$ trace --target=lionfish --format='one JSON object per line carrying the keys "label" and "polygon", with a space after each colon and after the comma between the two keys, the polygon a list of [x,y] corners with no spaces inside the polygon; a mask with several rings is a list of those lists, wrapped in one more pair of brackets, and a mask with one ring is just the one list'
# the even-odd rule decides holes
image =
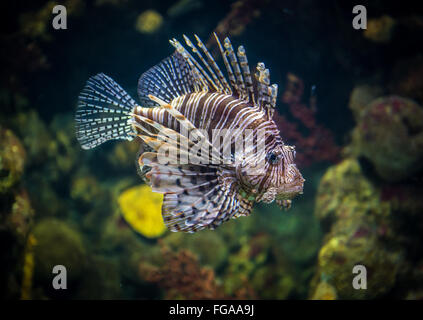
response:
{"label": "lionfish", "polygon": [[[142,177],[151,186],[153,191],[164,194],[162,214],[165,223],[171,231],[195,232],[207,228],[212,230],[231,218],[250,215],[254,202],[270,203],[275,200],[281,208],[290,208],[292,198],[303,191],[304,179],[294,163],[295,147],[283,144],[278,128],[272,118],[275,108],[278,88],[276,84],[270,85],[269,71],[263,63],[258,63],[255,72],[251,74],[244,46],[239,46],[236,54],[228,37],[222,44],[214,33],[227,74],[227,79],[210,53],[199,37],[195,35],[197,46],[184,35],[184,39],[189,51],[176,39],[169,40],[176,51],[140,76],[138,84],[139,104],[119,85],[107,75],[100,73],[90,78],[80,94],[76,114],[77,138],[83,149],[91,149],[109,140],[140,138],[142,146],[137,166]],[[235,148],[235,140],[247,132],[244,143],[256,141],[240,151]],[[221,146],[209,138],[213,135],[223,134],[228,140]],[[188,152],[190,161],[186,163],[181,160]],[[263,148],[258,147],[257,140],[264,141]],[[200,153],[201,150],[211,151],[214,161],[208,152]],[[258,167],[258,159],[263,159],[262,165]],[[161,157],[163,148],[167,157]],[[201,148],[196,145],[202,140]]]}

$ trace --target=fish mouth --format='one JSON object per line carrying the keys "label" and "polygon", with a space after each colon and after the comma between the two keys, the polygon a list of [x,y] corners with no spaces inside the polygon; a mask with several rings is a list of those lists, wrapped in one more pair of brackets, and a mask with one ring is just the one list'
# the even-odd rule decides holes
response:
{"label": "fish mouth", "polygon": [[291,183],[285,184],[279,188],[279,189],[276,196],[276,200],[288,200],[293,198],[299,194],[303,193],[304,180],[302,177],[299,179],[297,179]]}

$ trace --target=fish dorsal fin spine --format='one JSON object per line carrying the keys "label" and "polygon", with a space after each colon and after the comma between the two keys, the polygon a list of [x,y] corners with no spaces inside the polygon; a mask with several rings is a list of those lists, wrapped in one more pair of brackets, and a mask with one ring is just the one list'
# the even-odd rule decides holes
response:
{"label": "fish dorsal fin spine", "polygon": [[194,35],[197,41],[197,44],[199,47],[203,52],[207,58],[208,60],[208,65],[211,65],[214,71],[215,75],[214,78],[217,74],[217,76],[219,80],[221,90],[227,94],[231,95],[231,89],[227,81],[222,72],[215,61],[212,55],[211,55],[206,47],[201,40],[197,35]]}
{"label": "fish dorsal fin spine", "polygon": [[244,81],[238,61],[231,43],[228,37],[224,40],[225,53],[228,57],[233,71],[235,75],[236,83],[237,88],[241,99],[245,99],[247,95],[246,92]]}
{"label": "fish dorsal fin spine", "polygon": [[270,85],[270,72],[262,62],[258,63],[255,72],[251,73],[248,63],[247,55],[243,46],[239,46],[236,53],[229,38],[225,38],[222,44],[216,34],[214,35],[226,69],[228,81],[210,53],[199,37],[195,34],[196,44],[190,40],[187,36],[183,36],[187,47],[191,49],[193,56],[176,38],[169,41],[175,47],[176,52],[155,66],[151,68],[140,77],[138,85],[138,92],[142,106],[147,107],[157,106],[157,103],[147,97],[152,95],[168,103],[180,96],[190,93],[203,91],[218,92],[234,96],[258,106],[270,119],[273,115],[277,97],[277,84]]}
{"label": "fish dorsal fin spine", "polygon": [[270,74],[269,69],[265,69],[265,65],[262,61],[257,64],[255,76],[257,91],[257,103],[270,118],[272,118],[276,104],[277,95],[278,87],[276,84],[270,85]]}
{"label": "fish dorsal fin spine", "polygon": [[243,46],[239,46],[236,53],[229,38],[225,38],[222,44],[215,32],[214,35],[226,69],[228,81],[208,50],[199,37],[195,35],[197,42],[197,47],[187,36],[183,36],[186,44],[191,50],[194,55],[198,57],[198,61],[188,52],[180,42],[175,39],[171,40],[170,42],[185,61],[191,69],[193,78],[196,83],[199,90],[203,90],[224,93],[229,95],[233,95],[254,105],[258,105],[264,113],[271,118],[274,112],[277,96],[277,84],[270,85],[270,74],[269,69],[266,69],[264,63],[258,63],[253,77],[249,67],[246,53]]}

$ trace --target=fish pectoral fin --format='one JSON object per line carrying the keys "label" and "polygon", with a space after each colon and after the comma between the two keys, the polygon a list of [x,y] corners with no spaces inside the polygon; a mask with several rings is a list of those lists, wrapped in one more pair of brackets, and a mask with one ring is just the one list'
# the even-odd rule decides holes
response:
{"label": "fish pectoral fin", "polygon": [[206,228],[214,229],[222,223],[233,217],[238,211],[241,205],[238,194],[235,187],[235,179],[230,182],[220,183],[218,176],[218,172],[219,168],[208,165],[203,165],[164,163],[160,161],[156,152],[144,152],[139,159],[140,168],[148,167],[149,171],[145,173],[145,177],[154,192],[163,193],[164,199],[162,210],[163,219],[168,228],[172,231],[195,232]]}
{"label": "fish pectoral fin", "polygon": [[249,216],[251,213],[253,207],[254,201],[244,198],[240,197],[239,203],[239,208],[237,212],[232,218],[235,219],[244,216]]}
{"label": "fish pectoral fin", "polygon": [[238,200],[238,194],[235,192],[232,184],[221,185],[217,180],[213,179],[212,181],[189,186],[178,192],[165,194],[162,212],[165,223],[170,230],[176,232],[180,231],[192,233],[207,228],[213,230],[226,221],[233,217],[238,211],[240,204]]}

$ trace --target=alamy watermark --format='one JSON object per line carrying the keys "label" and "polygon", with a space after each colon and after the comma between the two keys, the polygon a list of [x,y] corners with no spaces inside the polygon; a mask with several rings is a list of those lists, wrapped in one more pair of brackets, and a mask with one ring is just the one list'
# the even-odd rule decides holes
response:
{"label": "alamy watermark", "polygon": [[67,29],[67,11],[65,6],[63,5],[55,5],[52,10],[52,14],[56,14],[55,15],[52,21],[52,25],[55,30],[66,29]]}
{"label": "alamy watermark", "polygon": [[357,30],[362,29],[367,29],[367,10],[365,6],[363,5],[357,5],[353,7],[352,12],[354,14],[356,14],[357,15],[353,18],[352,23],[353,28]]}
{"label": "alamy watermark", "polygon": [[52,273],[57,275],[53,277],[52,284],[53,288],[57,290],[62,289],[67,289],[67,271],[65,266],[61,265],[55,265],[53,268]]}
{"label": "alamy watermark", "polygon": [[352,285],[354,289],[358,290],[363,289],[361,290],[366,290],[367,288],[367,270],[365,266],[363,265],[355,265],[353,268],[352,273],[357,275],[353,277]]}

